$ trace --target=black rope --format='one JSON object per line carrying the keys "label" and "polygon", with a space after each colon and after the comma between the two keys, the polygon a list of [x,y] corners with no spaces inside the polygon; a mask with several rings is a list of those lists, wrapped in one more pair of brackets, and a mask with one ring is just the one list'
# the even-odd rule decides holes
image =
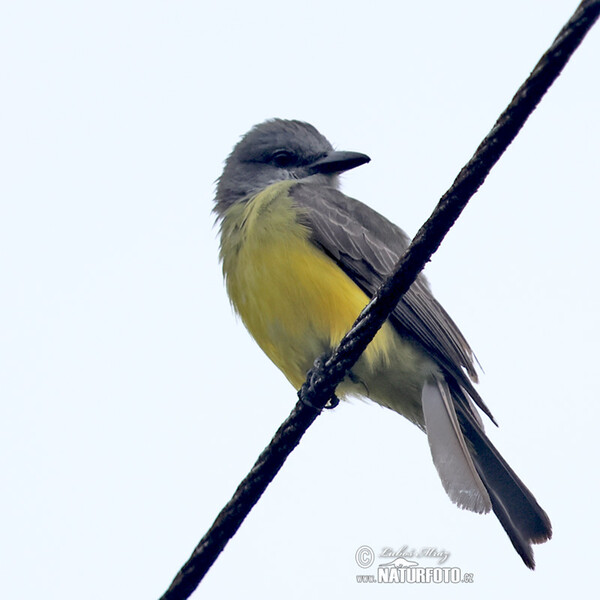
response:
{"label": "black rope", "polygon": [[398,261],[391,276],[383,283],[351,329],[331,355],[316,361],[299,393],[300,399],[285,422],[279,428],[268,447],[262,452],[255,464],[173,581],[160,600],[184,600],[189,598],[227,543],[235,533],[306,431],[330,400],[335,403],[335,389],[362,353],[391,312],[436,250],[470,199],[481,185],[495,164],[516,136],[597,19],[600,13],[600,0],[589,0],[582,2],[515,96],[470,160],[463,168],[430,217],[417,234],[407,251]]}

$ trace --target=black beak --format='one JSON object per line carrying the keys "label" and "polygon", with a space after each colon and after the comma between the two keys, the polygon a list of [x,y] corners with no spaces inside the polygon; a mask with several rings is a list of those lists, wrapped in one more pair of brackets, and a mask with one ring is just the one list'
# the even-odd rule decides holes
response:
{"label": "black beak", "polygon": [[370,162],[370,157],[362,153],[347,151],[332,151],[309,165],[308,169],[311,174],[321,173],[322,174],[332,174],[341,173],[359,166],[366,163]]}

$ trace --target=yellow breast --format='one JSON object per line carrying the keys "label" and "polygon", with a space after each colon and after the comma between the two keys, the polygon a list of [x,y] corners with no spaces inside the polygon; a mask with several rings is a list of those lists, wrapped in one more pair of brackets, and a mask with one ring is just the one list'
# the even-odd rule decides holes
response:
{"label": "yellow breast", "polygon": [[[249,331],[263,350],[295,387],[299,388],[315,359],[338,343],[351,326],[368,301],[368,297],[360,289],[333,261],[310,241],[310,231],[298,221],[298,210],[293,204],[288,192],[294,182],[283,182],[272,185],[246,203],[234,205],[224,215],[221,230],[221,255],[228,294],[233,305]],[[367,349],[363,357],[368,363],[387,362],[393,346],[394,330],[387,323]]]}

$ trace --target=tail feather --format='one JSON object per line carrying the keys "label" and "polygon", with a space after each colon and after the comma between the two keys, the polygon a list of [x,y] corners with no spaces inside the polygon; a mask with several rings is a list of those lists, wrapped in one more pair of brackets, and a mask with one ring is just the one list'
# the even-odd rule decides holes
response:
{"label": "tail feather", "polygon": [[549,518],[530,491],[506,462],[482,430],[460,409],[458,416],[465,436],[473,448],[472,455],[478,472],[491,498],[493,510],[510,538],[513,545],[528,567],[533,569],[535,565],[531,544],[545,542],[552,537],[552,527]]}
{"label": "tail feather", "polygon": [[464,439],[454,407],[450,390],[444,380],[435,379],[425,382],[422,392],[422,405],[428,439],[433,459],[444,488],[452,501],[462,508],[480,513],[489,512],[492,506],[489,496],[474,463],[469,449]]}
{"label": "tail feather", "polygon": [[434,462],[446,491],[452,500],[460,506],[476,512],[488,512],[491,507],[525,564],[532,570],[535,566],[531,544],[544,542],[552,537],[552,527],[549,519],[532,494],[506,462],[485,434],[480,420],[463,390],[455,385],[450,389],[446,381],[437,378],[425,384],[422,393],[422,402],[426,428]]}

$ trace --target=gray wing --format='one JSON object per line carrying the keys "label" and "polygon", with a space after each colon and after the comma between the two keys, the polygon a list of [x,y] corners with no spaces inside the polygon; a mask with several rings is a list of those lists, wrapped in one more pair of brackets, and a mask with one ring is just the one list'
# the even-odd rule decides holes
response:
{"label": "gray wing", "polygon": [[[299,183],[291,188],[290,193],[299,210],[300,220],[312,231],[312,240],[334,259],[339,266],[371,297],[381,282],[392,270],[396,262],[409,245],[410,239],[402,230],[384,217],[364,204],[343,194],[336,189],[308,183]],[[493,420],[492,416],[473,386],[477,379],[472,350],[457,326],[434,297],[424,276],[420,275],[398,304],[390,319],[400,333],[411,338],[431,355],[458,386],[462,387],[484,412]]]}

